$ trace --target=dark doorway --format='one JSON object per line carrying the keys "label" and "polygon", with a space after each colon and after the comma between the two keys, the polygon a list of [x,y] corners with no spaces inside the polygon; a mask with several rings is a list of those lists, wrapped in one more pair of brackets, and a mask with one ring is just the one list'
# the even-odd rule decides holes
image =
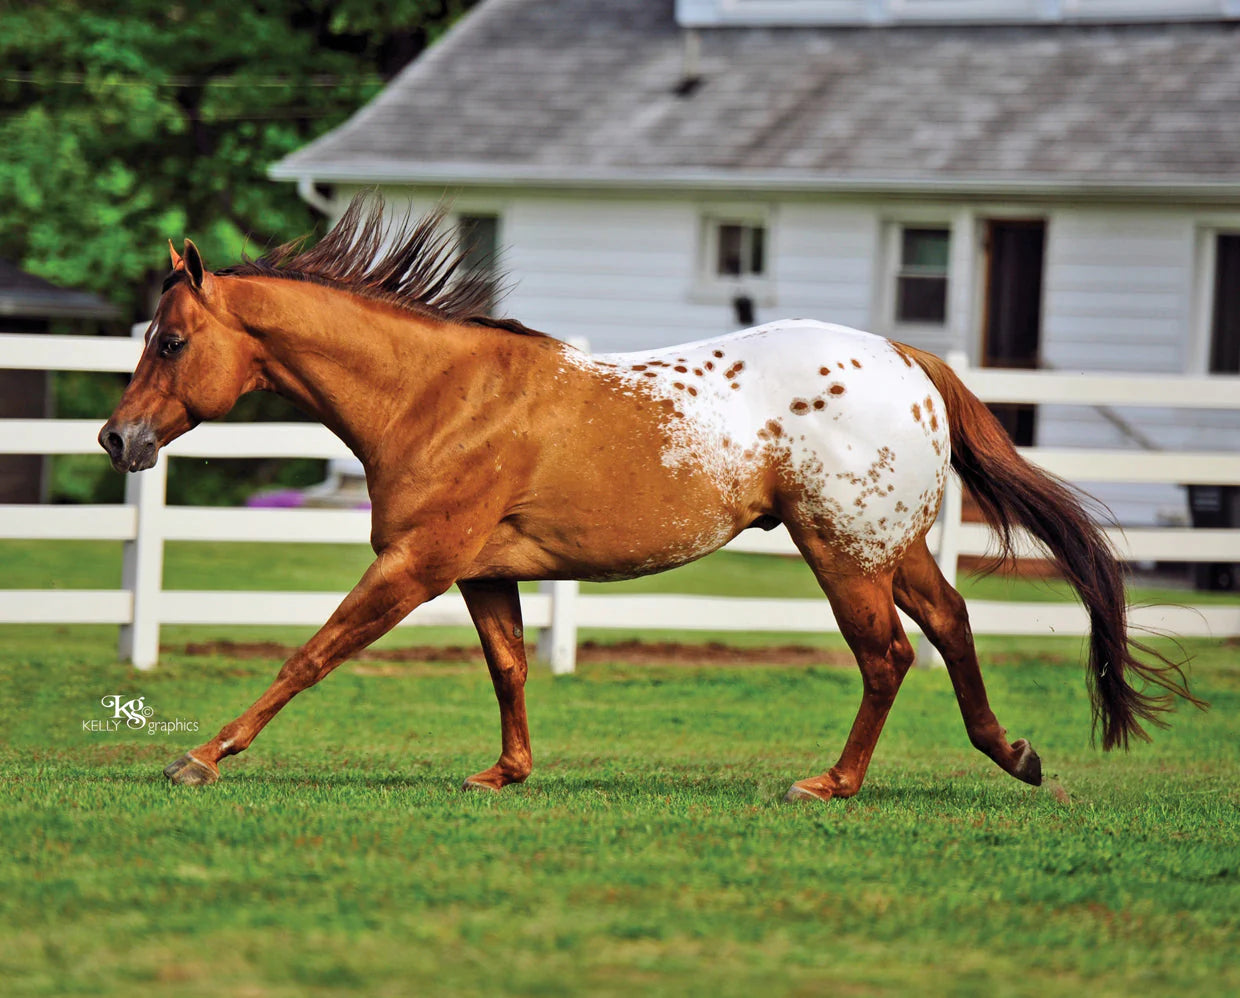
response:
{"label": "dark doorway", "polygon": [[1232,374],[1240,373],[1240,234],[1229,233],[1217,235],[1214,303],[1209,368],[1209,373]]}
{"label": "dark doorway", "polygon": [[[993,220],[988,223],[986,237],[986,289],[982,360],[984,367],[1036,369],[1040,358],[1041,304],[1046,222],[1042,220]],[[1034,444],[1037,406],[1012,404],[991,407],[1016,444],[1026,446]]]}

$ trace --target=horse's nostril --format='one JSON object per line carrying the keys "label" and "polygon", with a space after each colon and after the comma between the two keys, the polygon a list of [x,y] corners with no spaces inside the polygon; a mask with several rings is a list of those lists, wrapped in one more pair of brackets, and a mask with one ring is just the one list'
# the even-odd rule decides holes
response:
{"label": "horse's nostril", "polygon": [[118,456],[122,454],[124,449],[124,440],[116,431],[109,431],[105,436],[104,445],[109,455]]}

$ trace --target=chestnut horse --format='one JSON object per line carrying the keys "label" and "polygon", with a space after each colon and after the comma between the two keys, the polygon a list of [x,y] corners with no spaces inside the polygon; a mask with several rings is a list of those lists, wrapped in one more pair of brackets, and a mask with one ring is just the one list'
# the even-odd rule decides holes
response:
{"label": "chestnut horse", "polygon": [[[323,627],[283,665],[269,689],[243,714],[165,769],[176,784],[211,783],[222,758],[243,751],[284,705],[427,601],[457,583],[476,626],[499,702],[502,750],[495,765],[468,778],[465,787],[497,789],[528,777],[532,763],[523,691],[527,670],[517,585],[520,580],[629,578],[677,567],[716,550],[746,528],[785,525],[823,589],[864,678],[861,705],[838,762],[827,772],[793,783],[787,799],[846,797],[857,792],[913,652],[895,608],[903,608],[943,654],[971,742],[1009,774],[1032,785],[1041,782],[1040,759],[1025,739],[1009,743],[987,700],[962,597],[945,581],[925,544],[950,469],[954,467],[1009,551],[1009,531],[1024,526],[1046,546],[1087,607],[1092,625],[1089,671],[1094,712],[1106,748],[1124,744],[1169,706],[1172,693],[1193,700],[1177,665],[1138,661],[1127,638],[1121,569],[1074,493],[1018,456],[999,424],[944,363],[922,351],[851,329],[804,320],[779,321],[718,339],[644,353],[591,356],[515,322],[487,316],[495,281],[465,267],[440,213],[389,229],[380,201],[357,198],[331,233],[308,251],[290,243],[265,256],[212,274],[190,240],[174,260],[133,379],[99,439],[118,471],[151,468],[161,447],[203,421],[225,415],[243,392],[275,391],[329,426],[363,462],[373,506],[371,542],[377,558]],[[1155,696],[1128,684],[1133,674],[1164,688]]]}

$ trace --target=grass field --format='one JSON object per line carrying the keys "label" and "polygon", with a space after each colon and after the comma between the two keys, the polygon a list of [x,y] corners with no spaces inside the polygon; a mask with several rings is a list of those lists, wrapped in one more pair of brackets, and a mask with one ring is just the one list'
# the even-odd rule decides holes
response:
{"label": "grass field", "polygon": [[[836,994],[1240,994],[1240,652],[1236,644],[1193,642],[1195,688],[1214,702],[1211,712],[1178,711],[1171,728],[1127,755],[1092,750],[1078,640],[985,641],[987,679],[1000,720],[1039,749],[1049,779],[1035,790],[1010,779],[968,746],[945,673],[914,671],[906,682],[860,796],[819,806],[779,804],[787,784],[834,761],[861,690],[855,669],[593,665],[560,680],[535,669],[528,692],[537,769],[526,784],[495,795],[462,795],[459,780],[495,760],[499,721],[485,671],[479,664],[352,663],[300,698],[206,791],[167,786],[161,766],[235,715],[267,685],[278,662],[188,656],[176,649],[208,629],[177,629],[157,671],[141,675],[116,663],[110,628],[0,628],[0,800],[0,993],[41,995],[309,995]],[[183,547],[169,549],[168,585],[206,588],[244,571],[248,586],[345,588],[356,573],[358,552]],[[108,545],[0,544],[10,586],[109,586],[117,569]],[[796,564],[726,556],[687,576],[649,583],[683,591],[752,591],[809,596],[813,580]],[[83,731],[81,721],[106,716],[98,700],[109,692],[144,697],[159,719],[198,722],[201,732]],[[407,629],[398,640],[426,641],[423,630]]]}

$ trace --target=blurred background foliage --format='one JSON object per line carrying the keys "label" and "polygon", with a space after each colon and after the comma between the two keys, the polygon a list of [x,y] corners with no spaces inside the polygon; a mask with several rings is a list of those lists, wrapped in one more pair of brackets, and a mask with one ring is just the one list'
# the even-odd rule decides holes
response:
{"label": "blurred background foliage", "polygon": [[[116,333],[150,317],[168,264],[167,240],[190,235],[216,269],[269,245],[314,232],[319,220],[289,184],[267,180],[268,165],[345,120],[477,0],[270,0],[262,4],[178,3],[165,0],[41,0],[32,4],[4,4],[0,37],[0,256],[57,284],[94,291],[122,309]],[[217,462],[194,469],[173,464],[170,501],[180,492],[203,501],[232,502],[265,484],[296,484],[320,472]],[[58,416],[106,416],[124,382],[101,376],[59,374],[55,383]],[[58,499],[106,501],[122,489],[119,479],[99,474],[90,459],[65,459],[55,466],[53,495]],[[290,418],[290,411],[274,396],[252,396],[240,401],[234,418]]]}

